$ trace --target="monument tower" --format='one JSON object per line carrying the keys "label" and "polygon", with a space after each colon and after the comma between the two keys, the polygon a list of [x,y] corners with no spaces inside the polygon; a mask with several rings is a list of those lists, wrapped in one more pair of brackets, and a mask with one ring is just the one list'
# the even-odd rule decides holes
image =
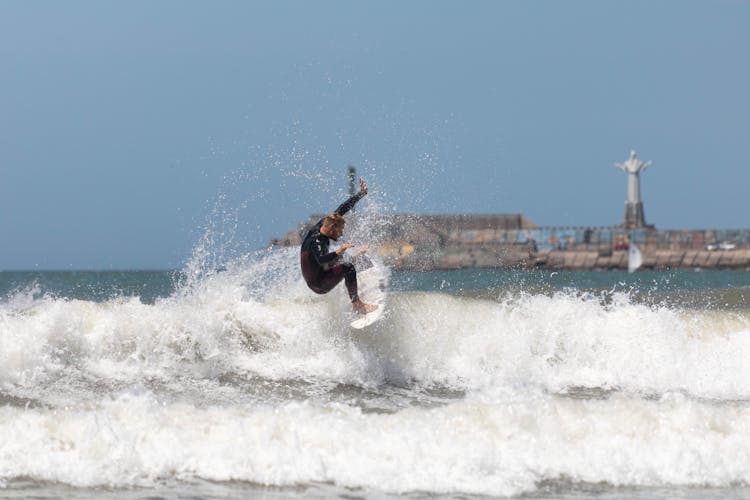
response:
{"label": "monument tower", "polygon": [[639,174],[649,166],[651,162],[644,162],[638,159],[635,151],[631,149],[630,158],[622,164],[616,163],[617,166],[628,174],[628,184],[627,199],[625,203],[625,216],[623,225],[625,229],[632,229],[650,227],[645,222],[644,212],[640,194],[640,183]]}

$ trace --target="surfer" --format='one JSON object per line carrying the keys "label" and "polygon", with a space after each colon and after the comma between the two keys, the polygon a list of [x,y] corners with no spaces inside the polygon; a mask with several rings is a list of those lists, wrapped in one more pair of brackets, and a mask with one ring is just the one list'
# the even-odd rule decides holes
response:
{"label": "surfer", "polygon": [[353,208],[356,203],[369,192],[364,179],[359,179],[360,191],[341,204],[336,210],[319,221],[308,231],[304,238],[301,246],[300,259],[302,274],[309,288],[316,293],[321,294],[327,293],[344,280],[354,311],[365,314],[376,310],[378,306],[364,303],[358,296],[356,270],[353,264],[341,262],[342,256],[347,249],[355,247],[352,243],[347,242],[333,252],[329,252],[330,240],[337,241],[343,234],[345,223],[343,215]]}

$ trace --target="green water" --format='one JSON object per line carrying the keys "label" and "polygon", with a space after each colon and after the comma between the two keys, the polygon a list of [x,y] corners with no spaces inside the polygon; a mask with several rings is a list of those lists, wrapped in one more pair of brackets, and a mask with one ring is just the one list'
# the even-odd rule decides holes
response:
{"label": "green water", "polygon": [[[721,270],[717,271],[646,271],[630,274],[618,271],[527,271],[488,269],[468,269],[464,270],[420,272],[410,271],[392,272],[390,287],[392,291],[440,291],[445,293],[492,297],[505,293],[552,293],[569,290],[596,293],[626,292],[640,301],[665,303],[678,306],[726,309],[750,307],[750,272]],[[25,293],[36,297],[48,295],[54,297],[101,302],[117,297],[138,297],[143,303],[151,303],[160,297],[168,297],[187,281],[182,271],[165,271],[0,271],[0,298],[4,300]]]}

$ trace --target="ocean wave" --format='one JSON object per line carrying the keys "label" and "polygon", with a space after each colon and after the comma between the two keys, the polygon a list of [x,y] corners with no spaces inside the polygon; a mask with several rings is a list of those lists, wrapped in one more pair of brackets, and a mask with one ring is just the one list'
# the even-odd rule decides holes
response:
{"label": "ocean wave", "polygon": [[301,379],[370,387],[382,385],[440,387],[466,392],[510,394],[529,390],[563,393],[582,388],[654,394],[679,391],[698,397],[733,400],[750,400],[750,316],[743,312],[685,310],[634,303],[627,294],[615,294],[608,299],[567,291],[550,294],[520,294],[489,300],[432,292],[392,292],[385,319],[364,331],[352,331],[346,294],[340,289],[322,297],[311,293],[301,280],[292,253],[273,253],[266,257],[238,261],[224,271],[207,275],[170,295],[145,305],[135,296],[96,302],[43,296],[31,298],[27,292],[0,304],[0,382],[4,387],[33,389],[68,376],[115,385],[153,379],[168,380],[178,377],[209,379],[231,372],[270,380]]}
{"label": "ocean wave", "polygon": [[308,401],[271,405],[199,406],[182,402],[167,403],[148,393],[124,393],[101,402],[56,410],[0,407],[0,431],[5,437],[0,462],[3,478],[27,477],[85,487],[109,486],[113,487],[152,486],[165,479],[227,481],[242,481],[265,485],[288,486],[326,482],[349,488],[361,488],[398,493],[413,492],[513,495],[536,491],[542,483],[563,479],[574,482],[648,486],[672,485],[723,486],[750,482],[750,412],[745,404],[721,406],[692,401],[679,394],[668,394],[652,401],[620,395],[606,400],[581,400],[549,395],[500,405],[461,401],[435,408],[409,408],[393,414],[366,413],[349,405],[322,405]]}
{"label": "ocean wave", "polygon": [[355,490],[447,494],[514,495],[542,490],[549,484],[728,486],[750,482],[750,367],[750,315],[740,310],[716,311],[647,304],[619,291],[602,295],[573,290],[539,293],[502,290],[493,296],[432,292],[391,292],[385,317],[364,331],[350,328],[350,305],[343,289],[319,297],[308,290],[298,273],[296,251],[265,252],[234,261],[220,271],[193,272],[171,295],[144,302],[138,297],[119,296],[102,302],[52,296],[31,285],[0,302],[0,434],[5,435],[0,454],[0,485],[23,478],[86,487],[151,487],[163,481],[235,481],[284,487],[328,483]]}

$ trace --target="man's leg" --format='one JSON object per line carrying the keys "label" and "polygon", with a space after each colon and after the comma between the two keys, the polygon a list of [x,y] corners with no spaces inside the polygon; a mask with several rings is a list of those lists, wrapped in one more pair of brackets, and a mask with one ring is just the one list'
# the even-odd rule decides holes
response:
{"label": "man's leg", "polygon": [[343,270],[340,265],[338,265],[328,270],[321,272],[313,283],[308,282],[308,284],[312,290],[319,294],[324,294],[329,292],[343,280],[344,280],[344,275]]}
{"label": "man's leg", "polygon": [[359,299],[358,294],[358,287],[356,274],[356,270],[353,264],[349,263],[345,263],[340,265],[343,269],[342,270],[345,282],[353,307],[356,312],[365,314],[376,310],[378,306],[374,305],[366,304]]}
{"label": "man's leg", "polygon": [[358,294],[358,287],[356,274],[356,270],[353,264],[349,263],[344,263],[346,264],[342,264],[345,284],[349,295],[352,302],[356,302],[359,301]]}
{"label": "man's leg", "polygon": [[353,265],[349,263],[345,263],[337,265],[321,274],[319,279],[316,284],[316,293],[326,293],[331,290],[343,280],[344,280],[348,293],[352,302],[358,300],[357,291],[356,271]]}
{"label": "man's leg", "polygon": [[346,288],[355,311],[363,313],[374,311],[378,306],[363,303],[358,296],[358,287],[355,267],[350,263],[343,263],[335,266],[331,269],[323,273],[314,290],[318,293],[326,293],[332,289],[339,283],[344,280]]}

